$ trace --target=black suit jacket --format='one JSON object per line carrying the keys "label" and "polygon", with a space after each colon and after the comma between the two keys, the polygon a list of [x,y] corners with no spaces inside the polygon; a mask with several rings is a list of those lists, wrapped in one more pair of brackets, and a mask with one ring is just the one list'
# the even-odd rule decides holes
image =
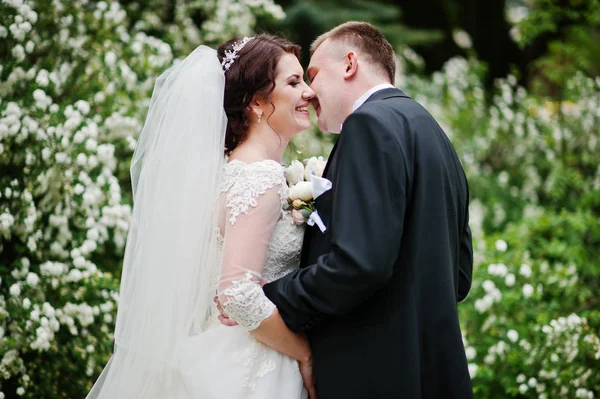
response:
{"label": "black suit jacket", "polygon": [[324,234],[316,227],[307,227],[300,269],[264,287],[265,293],[274,302],[287,325],[294,331],[306,331],[311,344],[317,381],[317,393],[320,399],[386,398],[419,399],[472,399],[472,391],[457,313],[457,302],[465,298],[470,288],[472,273],[472,255],[471,236],[468,224],[468,185],[462,166],[448,138],[434,119],[424,108],[397,89],[385,89],[374,94],[345,120],[339,139],[330,156],[324,177],[332,181],[334,187],[316,200],[316,207],[327,228]]}

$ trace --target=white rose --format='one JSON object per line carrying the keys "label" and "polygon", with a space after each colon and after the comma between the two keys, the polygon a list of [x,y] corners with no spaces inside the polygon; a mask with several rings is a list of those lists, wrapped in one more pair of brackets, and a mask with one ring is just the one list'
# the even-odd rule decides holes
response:
{"label": "white rose", "polygon": [[285,169],[285,175],[289,186],[292,186],[303,180],[304,168],[303,164],[297,160],[293,160],[288,168]]}
{"label": "white rose", "polygon": [[307,160],[307,162],[304,173],[304,179],[309,182],[313,173],[318,177],[322,177],[322,175],[326,165],[326,161],[321,157],[317,158],[318,157],[312,157]]}
{"label": "white rose", "polygon": [[289,196],[292,200],[299,199],[303,201],[309,201],[313,199],[312,186],[310,182],[301,181],[294,186],[290,190]]}

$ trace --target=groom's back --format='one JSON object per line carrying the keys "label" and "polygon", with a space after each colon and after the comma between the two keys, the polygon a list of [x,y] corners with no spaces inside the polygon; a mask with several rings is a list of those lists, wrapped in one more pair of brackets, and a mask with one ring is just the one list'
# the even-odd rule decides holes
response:
{"label": "groom's back", "polygon": [[[347,314],[330,318],[308,332],[313,347],[319,395],[325,398],[472,398],[472,393],[457,315],[456,302],[464,298],[468,292],[472,267],[471,240],[468,224],[468,188],[464,172],[448,138],[430,114],[417,103],[398,90],[388,89],[374,94],[356,113],[364,114],[384,128],[378,133],[390,137],[399,144],[397,156],[404,166],[396,170],[380,170],[392,179],[405,180],[404,197],[398,199],[398,206],[404,206],[404,217],[401,237],[385,237],[399,246],[392,275],[387,284]],[[323,234],[313,228],[307,231],[302,265],[312,265],[318,257],[330,251],[332,230]],[[331,156],[326,178],[336,176],[339,153]],[[319,213],[329,214],[333,201],[325,199],[319,205]],[[356,176],[358,184],[370,176]],[[355,157],[359,163],[362,154],[343,154]]]}

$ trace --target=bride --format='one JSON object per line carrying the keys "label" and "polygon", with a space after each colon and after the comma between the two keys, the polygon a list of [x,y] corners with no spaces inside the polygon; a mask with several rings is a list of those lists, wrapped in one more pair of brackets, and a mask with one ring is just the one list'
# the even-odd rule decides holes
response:
{"label": "bride", "polygon": [[[305,398],[314,393],[310,349],[305,337],[292,332],[275,315],[277,310],[263,293],[259,282],[275,280],[298,266],[303,232],[281,208],[287,189],[281,158],[290,138],[309,127],[307,106],[314,93],[303,80],[303,71],[299,61],[299,47],[281,38],[263,34],[223,44],[217,51],[204,46],[199,47],[185,59],[162,74],[156,83],[148,115],[132,160],[131,172],[135,204],[124,260],[113,355],[90,392],[88,398],[116,399],[151,398],[227,399],[250,398],[260,399]],[[213,300],[216,291],[226,313],[240,326],[224,327],[218,320],[219,313]]]}

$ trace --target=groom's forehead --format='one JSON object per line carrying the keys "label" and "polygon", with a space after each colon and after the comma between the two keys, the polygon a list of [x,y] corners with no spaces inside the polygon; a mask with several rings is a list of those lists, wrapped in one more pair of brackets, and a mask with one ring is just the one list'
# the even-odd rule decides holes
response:
{"label": "groom's forehead", "polygon": [[311,57],[311,63],[313,60],[319,60],[319,61],[329,52],[331,52],[333,43],[328,39],[327,39],[316,48]]}
{"label": "groom's forehead", "polygon": [[327,48],[323,44],[318,47],[312,55],[310,59],[309,65],[307,70],[307,74],[309,74],[313,71],[321,69],[322,65],[323,67],[327,61],[326,58],[327,52]]}

